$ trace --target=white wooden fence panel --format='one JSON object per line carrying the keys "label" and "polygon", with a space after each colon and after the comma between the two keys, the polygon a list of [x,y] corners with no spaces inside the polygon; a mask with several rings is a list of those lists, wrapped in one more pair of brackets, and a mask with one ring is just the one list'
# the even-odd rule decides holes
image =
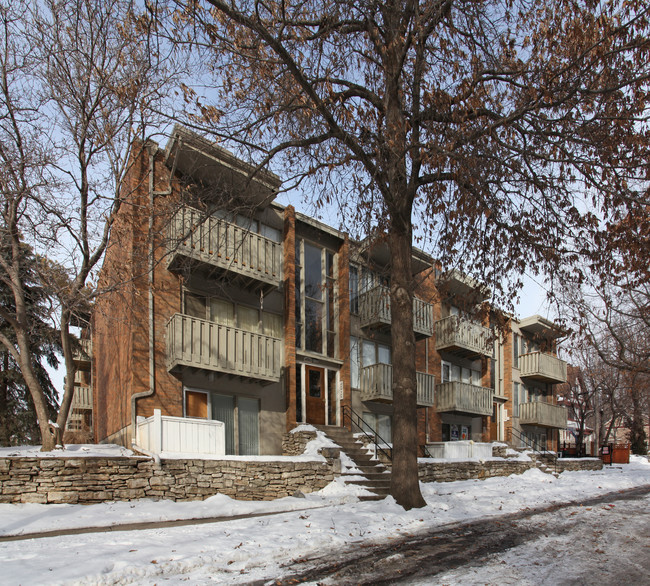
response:
{"label": "white wooden fence panel", "polygon": [[165,416],[161,416],[161,410],[154,410],[154,416],[138,421],[137,442],[140,447],[152,453],[175,453],[221,455],[225,455],[225,424],[221,421]]}

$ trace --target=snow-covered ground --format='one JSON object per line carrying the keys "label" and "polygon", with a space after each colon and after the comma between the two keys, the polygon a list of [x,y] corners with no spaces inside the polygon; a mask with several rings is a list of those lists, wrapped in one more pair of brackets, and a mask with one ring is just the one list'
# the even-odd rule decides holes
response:
{"label": "snow-covered ground", "polygon": [[650,484],[650,463],[645,459],[634,457],[629,465],[609,467],[597,472],[564,472],[558,479],[534,469],[518,476],[446,483],[426,483],[421,486],[428,507],[406,512],[390,498],[377,502],[358,502],[353,489],[336,482],[319,492],[303,498],[288,498],[270,502],[240,502],[218,495],[201,502],[181,503],[145,500],[127,503],[106,503],[98,505],[0,505],[0,533],[6,535],[80,527],[282,511],[287,512],[222,522],[142,530],[103,532],[4,542],[0,544],[3,584],[44,584],[61,583],[102,584],[207,583],[234,584],[279,577],[292,573],[292,563],[312,557],[335,556],[337,551],[387,540],[424,529],[555,503],[579,500],[608,492]]}

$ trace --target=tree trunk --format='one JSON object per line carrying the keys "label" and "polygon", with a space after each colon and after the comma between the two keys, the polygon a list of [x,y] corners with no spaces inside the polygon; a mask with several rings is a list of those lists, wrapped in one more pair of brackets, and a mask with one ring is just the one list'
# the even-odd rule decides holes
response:
{"label": "tree trunk", "polygon": [[57,443],[63,446],[63,435],[67,422],[74,393],[74,383],[77,369],[73,359],[73,351],[71,337],[69,332],[70,326],[70,312],[65,308],[61,313],[61,341],[66,371],[66,375],[63,395],[57,418],[59,437],[57,437]]}
{"label": "tree trunk", "polygon": [[48,411],[44,393],[42,388],[34,372],[31,362],[31,355],[27,338],[23,331],[17,336],[19,340],[18,344],[20,349],[19,364],[23,377],[32,397],[40,431],[42,444],[41,451],[50,451],[54,449],[56,445],[56,438],[50,424]]}
{"label": "tree trunk", "polygon": [[395,498],[396,502],[407,510],[425,506],[426,503],[421,494],[419,485],[417,455],[417,392],[415,368],[415,337],[413,327],[413,281],[411,269],[412,239],[410,220],[401,226],[393,219],[389,233],[391,254],[391,285],[390,289],[393,378],[393,455],[391,482],[391,495]]}
{"label": "tree trunk", "polygon": [[3,374],[2,379],[0,382],[0,445],[5,446],[9,446],[10,444],[11,434],[9,426],[9,396],[8,387],[9,354],[7,350],[2,353],[3,357]]}

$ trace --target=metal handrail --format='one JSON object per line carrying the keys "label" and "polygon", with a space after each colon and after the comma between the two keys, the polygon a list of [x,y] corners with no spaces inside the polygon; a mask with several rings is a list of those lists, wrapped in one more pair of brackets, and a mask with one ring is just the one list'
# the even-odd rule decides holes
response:
{"label": "metal handrail", "polygon": [[429,458],[433,458],[433,457],[429,451],[427,446],[426,444],[418,446],[420,447],[422,452],[422,456],[420,457]]}
{"label": "metal handrail", "polygon": [[552,460],[555,472],[557,473],[557,462],[558,458],[557,454],[551,451],[541,447],[536,440],[533,440],[525,436],[517,430],[515,428],[511,428],[511,434],[529,447],[535,452],[540,454],[544,457],[549,458]]}
{"label": "metal handrail", "polygon": [[[379,445],[379,441],[385,445],[389,444],[367,423],[348,405],[344,405],[342,409],[343,420],[343,424],[345,424],[345,417],[349,419],[351,427],[356,427],[359,431],[361,433],[373,443],[375,448],[375,457],[378,451],[382,453],[388,460],[392,462],[392,448],[388,451],[384,449]],[[369,432],[364,429],[364,426],[371,431]]]}

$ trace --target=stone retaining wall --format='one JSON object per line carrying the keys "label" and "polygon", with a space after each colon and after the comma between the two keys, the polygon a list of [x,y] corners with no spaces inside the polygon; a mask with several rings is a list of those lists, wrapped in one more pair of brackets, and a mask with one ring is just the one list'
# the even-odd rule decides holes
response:
{"label": "stone retaining wall", "polygon": [[436,461],[428,461],[419,459],[419,479],[423,482],[449,482],[472,479],[483,479],[496,476],[508,476],[512,474],[522,474],[536,465],[532,462],[513,460],[459,461],[450,462]]}
{"label": "stone retaining wall", "polygon": [[589,470],[587,471],[601,470],[603,467],[603,462],[598,458],[557,458],[557,471],[561,473],[565,471],[582,471]]}
{"label": "stone retaining wall", "polygon": [[218,493],[242,500],[269,500],[292,495],[299,490],[306,493],[319,490],[331,482],[340,472],[340,460],[316,461],[312,460],[292,461],[279,459],[270,461],[234,460],[169,459],[156,462],[149,458],[0,458],[0,503],[74,503],[87,504],[108,501],[127,501],[140,498],[155,498],[177,500],[201,500]]}
{"label": "stone retaining wall", "polygon": [[311,441],[317,437],[316,431],[299,431],[295,432],[288,432],[282,435],[282,452],[284,456],[291,456],[301,455],[304,453],[306,445]]}

